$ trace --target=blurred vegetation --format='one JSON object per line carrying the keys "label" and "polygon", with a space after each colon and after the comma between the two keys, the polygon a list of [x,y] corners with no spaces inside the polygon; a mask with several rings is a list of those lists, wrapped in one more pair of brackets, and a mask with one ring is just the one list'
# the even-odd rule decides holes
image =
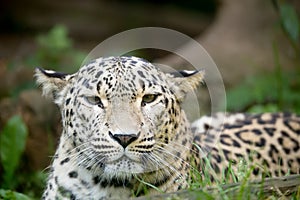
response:
{"label": "blurred vegetation", "polygon": [[[280,64],[280,56],[278,52],[276,41],[274,41],[273,48],[274,58],[275,64],[273,72],[248,78],[245,82],[227,92],[227,107],[229,111],[266,112],[287,111],[300,113],[300,70],[299,66],[295,66],[294,71],[286,72]],[[39,171],[29,173],[25,170],[21,159],[24,152],[28,132],[25,124],[20,116],[13,116],[1,131],[0,136],[0,199],[24,199],[39,198],[45,182],[45,174]],[[37,36],[36,39],[37,50],[30,56],[24,59],[25,66],[30,68],[39,66],[56,70],[71,71],[76,71],[80,66],[85,57],[84,53],[74,48],[72,40],[68,36],[67,29],[61,25],[57,25],[47,33]],[[298,63],[300,63],[299,26],[299,17],[293,7],[284,1],[275,1],[280,18],[281,27],[293,48]],[[17,96],[22,90],[36,87],[33,80],[13,90],[13,95]],[[11,68],[17,67],[18,63],[12,63]],[[13,191],[18,191],[28,195],[27,196]],[[194,183],[197,187],[204,184]],[[198,178],[203,180],[203,177]]]}
{"label": "blurred vegetation", "polygon": [[0,136],[0,147],[1,163],[3,167],[3,177],[2,186],[5,188],[11,188],[15,187],[15,177],[14,179],[15,172],[19,164],[21,156],[25,148],[26,140],[27,135],[28,135],[26,126],[22,120],[20,116],[15,116],[8,121],[6,125],[3,129]]}
{"label": "blurred vegetation", "polygon": [[[23,64],[28,68],[42,67],[43,68],[67,72],[74,72],[78,70],[87,54],[81,51],[74,48],[72,39],[68,36],[68,32],[65,26],[61,25],[56,25],[47,33],[38,35],[35,39],[35,42],[37,47],[36,51],[31,54],[22,60],[22,64]],[[18,85],[14,88],[10,90],[11,96],[16,97],[23,91],[29,89],[36,88],[35,80],[31,79]],[[11,70],[21,65],[19,62],[11,62],[9,65]]]}
{"label": "blurred vegetation", "polygon": [[[68,36],[68,32],[67,28],[63,25],[56,25],[46,33],[37,35],[35,39],[36,50],[21,61],[23,65],[28,68],[42,67],[46,68],[50,68],[54,70],[75,71],[80,67],[82,63],[86,56],[86,53],[76,49],[73,45],[73,40]],[[13,69],[21,65],[20,61],[11,61],[8,68]]]}
{"label": "blurred vegetation", "polygon": [[73,42],[68,36],[68,32],[65,26],[61,25],[57,25],[51,29],[48,33],[39,35],[36,38],[37,49],[36,52],[25,60],[27,66],[35,67],[39,66],[47,68],[50,68],[54,70],[75,71],[80,67],[82,63],[86,56],[86,54],[81,51],[77,50],[73,47]]}
{"label": "blurred vegetation", "polygon": [[268,72],[264,74],[259,74],[255,76],[247,78],[243,83],[227,91],[227,109],[232,112],[252,112],[256,113],[269,112],[291,112],[300,113],[300,65],[300,55],[299,32],[300,29],[299,18],[294,7],[285,1],[274,1],[274,4],[278,11],[280,18],[281,29],[283,30],[294,51],[296,65],[292,71],[283,71],[283,67],[280,63],[280,56],[278,50],[276,41],[273,42],[273,48],[274,62],[275,64],[273,72]]}
{"label": "blurred vegetation", "polygon": [[0,199],[29,199],[26,196],[12,191],[10,190],[17,190],[17,188],[23,185],[26,180],[20,181],[20,178],[24,175],[17,170],[20,170],[21,157],[24,152],[25,148],[26,140],[28,133],[27,129],[25,124],[20,116],[13,116],[7,123],[3,129],[0,134],[0,154],[1,168],[0,168],[2,172],[0,178],[0,194]]}
{"label": "blurred vegetation", "polygon": [[21,193],[16,192],[9,190],[0,189],[0,199],[7,200],[30,200],[31,198]]}
{"label": "blurred vegetation", "polygon": [[[22,158],[25,148],[28,131],[26,126],[21,117],[17,115],[12,117],[3,128],[0,133],[0,199],[14,199],[18,200],[35,198],[39,199],[45,185],[46,174],[41,171],[31,172],[26,169],[25,162]],[[55,70],[76,71],[81,66],[82,62],[85,57],[84,53],[73,48],[72,41],[68,36],[67,28],[61,25],[57,25],[50,30],[49,33],[38,35],[36,39],[37,50],[32,54],[24,59],[24,66],[30,68],[41,66],[50,67]],[[11,90],[11,97],[18,97],[21,91],[37,87],[33,79],[30,81],[20,84]],[[10,66],[11,71],[21,63],[12,62]],[[14,191],[19,191],[29,196],[27,196],[22,194]]]}

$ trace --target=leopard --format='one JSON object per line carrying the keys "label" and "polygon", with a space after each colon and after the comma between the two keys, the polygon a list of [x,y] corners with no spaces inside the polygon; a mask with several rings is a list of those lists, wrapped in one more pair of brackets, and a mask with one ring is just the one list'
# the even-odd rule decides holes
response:
{"label": "leopard", "polygon": [[158,67],[145,59],[132,56],[113,56],[97,58],[84,65],[76,72],[71,74],[38,68],[34,69],[36,81],[41,88],[43,95],[51,99],[60,108],[62,125],[62,133],[50,167],[46,186],[42,198],[47,199],[127,199],[133,197],[181,190],[189,187],[191,169],[197,169],[200,173],[205,170],[205,162],[209,162],[212,169],[212,179],[231,167],[235,173],[240,159],[258,164],[251,173],[254,178],[267,174],[271,176],[300,173],[300,115],[285,113],[266,113],[256,114],[220,112],[202,116],[194,122],[190,124],[182,105],[188,93],[193,91],[200,85],[205,83],[204,70],[184,70],[176,72],[164,72]]}

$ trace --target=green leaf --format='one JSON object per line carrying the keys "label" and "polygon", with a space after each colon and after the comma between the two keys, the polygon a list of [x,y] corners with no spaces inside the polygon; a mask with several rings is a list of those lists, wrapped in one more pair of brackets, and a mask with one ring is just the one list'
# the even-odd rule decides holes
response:
{"label": "green leaf", "polygon": [[14,173],[18,166],[21,156],[24,151],[26,142],[27,133],[27,129],[25,124],[20,116],[13,116],[7,123],[0,134],[0,158],[3,168],[4,172],[3,177],[3,187],[9,188],[13,187],[14,183],[15,183],[14,179]]}
{"label": "green leaf", "polygon": [[23,194],[16,192],[8,190],[0,189],[0,199],[7,200],[28,200],[32,199],[27,196]]}
{"label": "green leaf", "polygon": [[288,33],[289,37],[294,41],[292,42],[298,42],[299,34],[299,22],[297,14],[294,8],[289,4],[285,3],[280,5],[280,12],[282,23],[284,30]]}
{"label": "green leaf", "polygon": [[72,44],[72,40],[67,37],[68,32],[65,26],[60,25],[56,25],[55,27],[51,29],[49,33],[45,35],[41,35],[37,37],[37,41],[39,46],[42,47],[44,47],[50,50],[54,50],[53,51],[57,50],[62,51],[71,48]]}

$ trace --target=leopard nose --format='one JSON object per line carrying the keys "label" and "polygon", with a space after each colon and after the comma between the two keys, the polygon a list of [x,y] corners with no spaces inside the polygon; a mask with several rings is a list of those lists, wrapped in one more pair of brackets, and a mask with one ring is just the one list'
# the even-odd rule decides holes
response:
{"label": "leopard nose", "polygon": [[112,134],[109,130],[109,136],[119,143],[124,149],[130,144],[138,138],[139,134]]}

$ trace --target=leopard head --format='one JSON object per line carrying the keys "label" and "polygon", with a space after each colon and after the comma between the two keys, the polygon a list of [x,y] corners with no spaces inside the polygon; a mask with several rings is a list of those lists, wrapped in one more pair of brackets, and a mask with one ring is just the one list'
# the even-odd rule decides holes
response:
{"label": "leopard head", "polygon": [[60,142],[69,147],[66,151],[72,152],[75,165],[81,166],[91,170],[95,173],[100,173],[107,178],[126,178],[135,174],[141,174],[164,169],[168,171],[175,170],[173,165],[189,150],[185,146],[191,143],[192,136],[189,132],[189,126],[184,112],[181,107],[181,103],[188,92],[193,90],[203,79],[204,71],[182,72],[181,76],[165,73],[150,63],[142,59],[134,57],[109,57],[97,59],[82,67],[77,73],[71,74],[61,73],[49,70],[36,69],[36,75],[37,83],[41,85],[44,95],[52,98],[59,107],[62,115],[63,131]]}

